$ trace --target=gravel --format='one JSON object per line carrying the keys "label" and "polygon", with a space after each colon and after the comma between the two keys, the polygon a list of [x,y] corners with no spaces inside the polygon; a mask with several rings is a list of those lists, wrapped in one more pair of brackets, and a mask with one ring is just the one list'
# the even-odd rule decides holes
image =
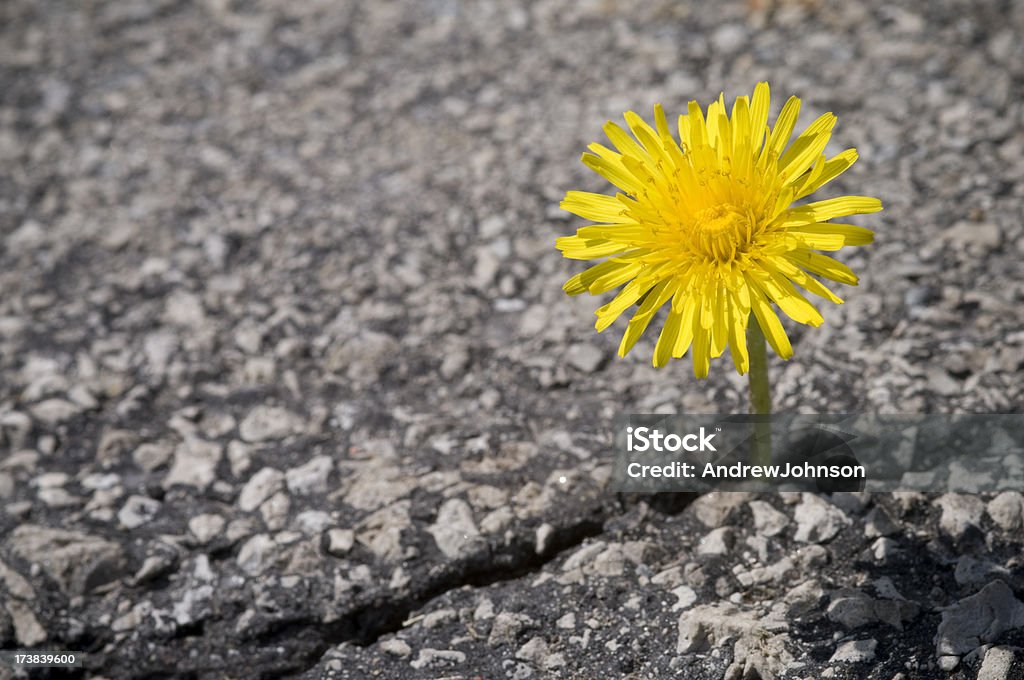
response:
{"label": "gravel", "polygon": [[829,109],[840,115],[833,152],[856,145],[862,160],[827,192],[880,195],[887,209],[871,219],[878,243],[842,257],[862,278],[818,329],[790,328],[797,357],[771,363],[777,409],[798,412],[1020,412],[1024,407],[1021,257],[1024,253],[1024,135],[1021,128],[1024,9],[1013,3],[758,2],[721,4],[576,2],[184,3],[171,0],[71,3],[10,0],[0,8],[0,559],[0,649],[46,646],[86,652],[84,675],[100,677],[516,678],[607,677],[918,679],[1012,678],[1022,665],[1022,495],[1010,487],[998,495],[723,493],[646,497],[608,493],[610,420],[614,413],[746,411],[745,383],[723,363],[699,384],[683,364],[651,369],[649,337],[625,360],[615,357],[619,331],[593,332],[594,299],[567,299],[560,285],[582,266],[560,258],[552,243],[578,226],[556,205],[566,189],[607,190],[576,161],[609,117],[743,93],[767,78],[777,94],[804,98],[803,124]]}

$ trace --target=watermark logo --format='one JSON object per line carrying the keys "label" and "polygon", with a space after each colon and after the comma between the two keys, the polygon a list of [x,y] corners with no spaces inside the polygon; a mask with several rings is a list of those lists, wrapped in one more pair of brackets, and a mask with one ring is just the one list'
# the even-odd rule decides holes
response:
{"label": "watermark logo", "polygon": [[[674,432],[664,433],[658,429],[628,426],[626,430],[627,438],[627,451],[632,452],[644,452],[648,451],[663,452],[677,452],[681,450],[692,452],[717,451],[711,440],[717,435],[706,432],[706,428],[700,427],[698,432],[680,436]],[[721,432],[721,427],[715,429]]]}
{"label": "watermark logo", "polygon": [[[612,491],[639,492],[734,490],[741,491],[954,491],[975,493],[1010,489],[1024,491],[1024,414],[943,415],[857,414],[689,415],[621,415],[616,421]],[[771,436],[771,460],[753,458],[756,441]]]}

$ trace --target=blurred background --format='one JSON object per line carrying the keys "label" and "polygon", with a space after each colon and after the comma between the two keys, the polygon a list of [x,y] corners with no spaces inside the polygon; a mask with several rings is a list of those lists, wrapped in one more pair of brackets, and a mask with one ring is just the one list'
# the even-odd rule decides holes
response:
{"label": "blurred background", "polygon": [[[374,669],[397,678],[649,672],[660,645],[677,646],[674,601],[623,608],[605,589],[634,589],[637,568],[660,574],[708,528],[701,518],[665,511],[663,549],[626,566],[615,541],[640,541],[649,507],[605,495],[610,419],[615,412],[745,412],[745,382],[724,362],[713,363],[709,381],[694,381],[688,360],[653,370],[649,337],[624,361],[615,357],[621,327],[596,335],[592,317],[601,300],[565,297],[560,285],[583,265],[561,259],[553,241],[581,224],[556,206],[567,189],[608,190],[578,159],[607,120],[662,104],[673,120],[689,102],[749,94],[760,79],[772,84],[774,116],[791,93],[804,100],[800,128],[827,110],[840,117],[828,153],[856,146],[862,159],[820,195],[878,195],[887,209],[859,222],[876,229],[875,245],[839,254],[862,278],[843,306],[820,305],[827,321],[818,329],[789,326],[796,359],[771,363],[777,408],[803,412],[1019,412],[1023,403],[1024,204],[1024,4],[991,0],[892,3],[777,0],[713,3],[594,0],[362,2],[356,1],[7,0],[0,5],[0,512],[0,649],[55,646],[90,651],[91,673],[113,677],[321,674],[358,678]],[[581,630],[528,595],[534,577],[563,569],[560,550],[597,545],[616,566],[558,586],[623,627],[592,627],[597,651],[579,659]],[[930,642],[939,614],[924,615],[930,640],[877,642],[879,664],[907,653],[937,655]],[[873,505],[839,507],[854,555],[871,545],[858,524]],[[666,578],[663,591],[686,587],[708,607],[732,590]],[[432,628],[402,623],[465,586]],[[681,642],[679,656],[657,661],[663,673],[692,663]],[[720,678],[729,655],[689,670]],[[790,654],[817,674],[830,655]],[[924,502],[918,533],[947,506]],[[805,564],[768,589],[802,584]],[[758,536],[744,504],[736,521]],[[641,617],[670,623],[633,631]],[[567,592],[538,590],[534,597],[567,598]]]}

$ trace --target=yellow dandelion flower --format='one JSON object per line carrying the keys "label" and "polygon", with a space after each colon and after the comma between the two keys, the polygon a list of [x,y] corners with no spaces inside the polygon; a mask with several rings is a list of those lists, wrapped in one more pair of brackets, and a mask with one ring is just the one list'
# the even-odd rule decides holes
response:
{"label": "yellow dandelion flower", "polygon": [[625,356],[641,336],[661,306],[671,304],[655,348],[653,362],[658,368],[690,351],[697,378],[707,377],[710,359],[721,356],[728,346],[739,374],[747,373],[750,363],[745,336],[751,313],[777,355],[790,359],[793,349],[773,306],[798,323],[819,326],[824,319],[799,289],[841,305],[842,300],[814,276],[854,286],[859,279],[847,266],[819,252],[872,243],[874,234],[864,227],[830,222],[834,218],[882,210],[878,198],[847,196],[794,205],[852,166],[858,155],[852,148],[827,159],[823,153],[837,118],[826,112],[789,144],[800,108],[799,98],[789,98],[772,129],[768,127],[769,86],[759,82],[751,98],[738,97],[729,115],[722,96],[708,107],[706,116],[693,100],[678,122],[679,143],[672,137],[663,108],[656,106],[654,128],[632,111],[624,115],[633,136],[611,121],[603,129],[618,151],[594,143],[582,157],[583,163],[622,190],[614,196],[569,190],[560,207],[595,224],[579,228],[575,236],[558,238],[556,246],[567,258],[585,260],[609,258],[573,277],[563,287],[568,294],[601,294],[623,285],[614,299],[597,310],[596,330],[603,331],[634,304],[640,303],[625,329],[618,355]]}

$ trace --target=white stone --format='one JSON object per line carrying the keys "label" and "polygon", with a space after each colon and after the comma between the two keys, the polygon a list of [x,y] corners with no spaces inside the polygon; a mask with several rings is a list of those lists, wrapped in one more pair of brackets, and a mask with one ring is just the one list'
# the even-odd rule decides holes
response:
{"label": "white stone", "polygon": [[428,667],[453,664],[460,664],[465,662],[467,655],[463,652],[455,650],[438,650],[430,648],[424,648],[419,651],[417,658],[410,663],[411,668],[418,670]]}
{"label": "white stone", "polygon": [[775,536],[782,532],[789,525],[791,521],[787,515],[777,510],[767,502],[759,500],[753,500],[748,503],[752,513],[755,530],[760,534],[769,537]]}
{"label": "white stone", "polygon": [[939,526],[942,531],[956,540],[960,539],[971,529],[979,530],[985,510],[985,503],[975,495],[968,494],[947,493],[935,500],[933,504],[941,508],[942,512],[939,522]]}
{"label": "white stone", "polygon": [[253,475],[241,490],[237,503],[240,509],[247,512],[254,511],[269,498],[283,488],[284,474],[279,470],[269,467],[264,467]]}
{"label": "white stone", "polygon": [[290,510],[290,498],[285,492],[281,491],[276,493],[262,503],[259,507],[259,511],[267,528],[273,531],[278,531],[284,528],[287,521],[288,514]]}
{"label": "white stone", "polygon": [[350,529],[344,529],[336,528],[328,531],[327,536],[327,552],[332,555],[337,556],[343,556],[349,552],[353,546],[355,539],[354,532]]}
{"label": "white stone", "polygon": [[608,353],[597,346],[589,343],[581,343],[571,347],[568,352],[567,357],[569,364],[581,371],[585,373],[593,373],[603,364],[607,357]]}
{"label": "white stone", "polygon": [[1006,647],[992,647],[986,652],[977,676],[976,680],[1008,680],[1015,659],[1015,655],[1013,650]]}
{"label": "white stone", "polygon": [[5,605],[13,623],[16,642],[25,647],[33,647],[42,643],[48,638],[48,634],[36,617],[28,604],[18,600],[9,600]]}
{"label": "white stone", "polygon": [[697,549],[697,554],[710,555],[724,555],[731,549],[734,542],[734,532],[733,528],[727,526],[718,528],[713,530],[700,539]]}
{"label": "white stone", "polygon": [[301,432],[303,427],[303,421],[299,416],[281,407],[263,406],[256,406],[241,422],[238,429],[241,439],[248,442],[259,442],[283,439],[287,436]]}
{"label": "white stone", "polygon": [[797,528],[794,538],[797,542],[814,543],[827,542],[836,536],[843,527],[851,523],[843,511],[814,494],[804,492],[794,514],[794,518],[797,523]]}
{"label": "white stone", "polygon": [[440,508],[437,519],[428,529],[442,553],[451,560],[465,555],[468,549],[480,534],[474,522],[471,507],[462,499],[449,499]]}
{"label": "white stone", "polygon": [[300,513],[295,517],[294,524],[295,528],[307,535],[314,535],[322,533],[334,523],[331,517],[327,512],[316,510],[308,510]]}
{"label": "white stone", "polygon": [[671,591],[678,599],[676,603],[672,605],[672,611],[676,611],[685,609],[691,606],[697,601],[698,597],[697,593],[689,586],[681,585]]}
{"label": "white stone", "polygon": [[390,638],[379,643],[379,648],[386,653],[395,656],[403,658],[411,655],[411,647],[404,641],[398,638]]}
{"label": "white stone", "polygon": [[221,534],[225,526],[225,522],[224,518],[216,514],[200,514],[190,519],[188,525],[190,531],[197,540],[200,545],[205,545]]}
{"label": "white stone", "polygon": [[998,495],[987,504],[987,512],[994,522],[1003,529],[1007,531],[1019,531],[1024,525],[1024,495],[1016,491],[1004,491]]}
{"label": "white stone", "polygon": [[866,663],[874,660],[877,646],[877,641],[874,639],[867,639],[863,640],[856,640],[843,642],[837,646],[836,650],[828,662],[832,663],[838,662],[851,663]]}
{"label": "white stone", "polygon": [[212,483],[216,476],[216,468],[221,459],[222,453],[222,448],[220,444],[190,437],[176,447],[172,466],[162,482],[163,488],[168,489],[176,485],[192,486],[200,490],[204,489]]}
{"label": "white stone", "polygon": [[240,548],[237,558],[237,564],[242,570],[251,575],[257,575],[269,568],[278,554],[278,545],[268,534],[259,534],[252,537]]}
{"label": "white stone", "polygon": [[131,495],[117,514],[118,520],[125,528],[134,529],[152,520],[161,507],[161,502],[155,499],[138,495]]}
{"label": "white stone", "polygon": [[326,492],[328,485],[328,477],[333,467],[333,461],[329,456],[321,455],[313,458],[303,465],[289,470],[285,474],[286,484],[290,492],[297,495],[307,495]]}

